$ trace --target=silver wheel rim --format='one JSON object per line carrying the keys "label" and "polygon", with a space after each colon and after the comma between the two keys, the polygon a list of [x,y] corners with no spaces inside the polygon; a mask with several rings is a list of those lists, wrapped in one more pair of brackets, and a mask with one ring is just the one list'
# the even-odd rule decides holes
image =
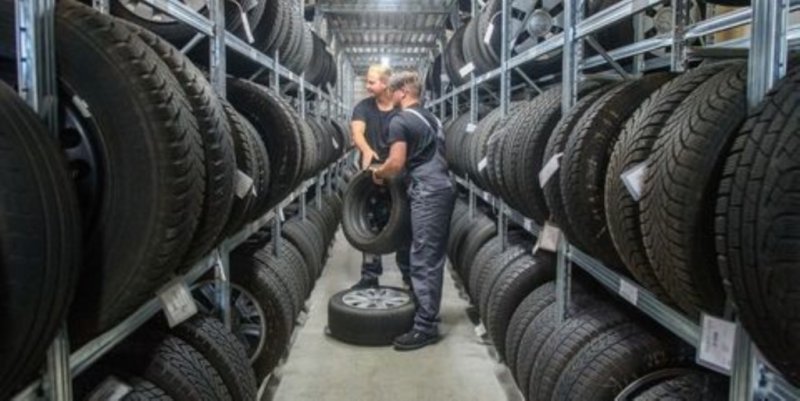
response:
{"label": "silver wheel rim", "polygon": [[411,298],[409,294],[392,288],[378,287],[380,288],[371,288],[355,290],[346,293],[342,298],[342,302],[346,305],[355,309],[376,310],[386,310],[400,307],[411,302]]}

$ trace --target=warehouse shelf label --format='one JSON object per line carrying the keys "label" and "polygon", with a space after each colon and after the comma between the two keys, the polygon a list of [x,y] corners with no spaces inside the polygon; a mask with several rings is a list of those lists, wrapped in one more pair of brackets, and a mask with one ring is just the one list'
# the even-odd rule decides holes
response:
{"label": "warehouse shelf label", "polygon": [[487,167],[488,163],[488,157],[484,157],[478,164],[478,171],[481,172]]}
{"label": "warehouse shelf label", "polygon": [[736,325],[732,322],[709,315],[703,313],[702,318],[702,328],[700,344],[697,355],[697,363],[724,374],[730,374],[733,362],[735,341],[736,337]]}
{"label": "warehouse shelf label", "polygon": [[549,159],[539,173],[539,177],[540,187],[544,188],[547,183],[558,170],[560,166],[560,159],[563,155],[563,153],[557,153]]}
{"label": "warehouse shelf label", "polygon": [[537,240],[532,252],[535,254],[540,250],[552,252],[556,252],[561,235],[560,229],[549,222],[546,222],[540,234],[537,238]]}
{"label": "warehouse shelf label", "polygon": [[87,397],[88,401],[119,401],[123,399],[132,391],[132,387],[129,385],[124,383],[114,376],[109,376]]}
{"label": "warehouse shelf label", "polygon": [[241,170],[237,169],[236,174],[235,192],[238,198],[242,199],[246,197],[248,194],[255,193],[254,180],[248,175]]}
{"label": "warehouse shelf label", "polygon": [[466,127],[466,132],[469,133],[473,133],[477,129],[477,125],[473,123],[468,123]]}
{"label": "warehouse shelf label", "polygon": [[167,285],[163,290],[157,294],[162,303],[163,309],[168,322],[169,327],[174,327],[193,316],[198,312],[197,306],[186,283],[182,277],[178,277]]}
{"label": "warehouse shelf label", "polygon": [[495,26],[492,22],[488,27],[483,39],[483,41],[486,45],[490,45],[491,41],[491,39],[494,33]]}
{"label": "warehouse shelf label", "polygon": [[483,338],[487,333],[487,331],[483,323],[480,323],[479,325],[475,327],[475,333],[478,337]]}
{"label": "warehouse shelf label", "polygon": [[475,70],[475,65],[471,62],[467,64],[459,70],[459,73],[462,78],[464,78]]}
{"label": "warehouse shelf label", "polygon": [[622,173],[620,176],[624,184],[634,200],[639,201],[641,197],[643,181],[647,170],[647,162],[641,162]]}
{"label": "warehouse shelf label", "polygon": [[621,278],[618,292],[621,297],[626,300],[630,303],[634,305],[638,305],[638,294],[639,296],[638,288],[627,280]]}

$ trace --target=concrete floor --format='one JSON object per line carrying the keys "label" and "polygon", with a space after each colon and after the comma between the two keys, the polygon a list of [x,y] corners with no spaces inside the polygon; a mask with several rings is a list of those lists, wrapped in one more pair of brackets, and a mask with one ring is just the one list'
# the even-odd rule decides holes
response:
{"label": "concrete floor", "polygon": [[[449,272],[445,274],[440,330],[444,337],[438,344],[410,352],[396,352],[390,347],[358,347],[339,342],[325,335],[324,330],[327,323],[327,306],[329,297],[358,281],[361,258],[360,253],[351,247],[340,232],[325,270],[310,297],[306,321],[295,333],[294,343],[286,360],[274,373],[262,401],[465,401],[519,401],[523,398],[514,385],[509,370],[495,359],[493,347],[487,346],[475,332],[475,327],[466,314],[468,303],[460,297]],[[380,283],[388,285],[400,285],[401,279],[392,257],[384,257],[385,271]]]}

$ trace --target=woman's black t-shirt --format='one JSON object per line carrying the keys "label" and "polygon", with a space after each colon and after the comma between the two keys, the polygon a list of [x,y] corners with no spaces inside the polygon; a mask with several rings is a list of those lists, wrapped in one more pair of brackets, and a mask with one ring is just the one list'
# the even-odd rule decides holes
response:
{"label": "woman's black t-shirt", "polygon": [[386,141],[388,135],[389,123],[396,113],[395,109],[387,111],[381,111],[378,106],[376,99],[373,97],[368,97],[359,102],[355,107],[353,112],[352,121],[363,121],[366,125],[366,130],[365,135],[367,142],[373,150],[377,153],[381,160],[385,160],[388,157],[389,147]]}

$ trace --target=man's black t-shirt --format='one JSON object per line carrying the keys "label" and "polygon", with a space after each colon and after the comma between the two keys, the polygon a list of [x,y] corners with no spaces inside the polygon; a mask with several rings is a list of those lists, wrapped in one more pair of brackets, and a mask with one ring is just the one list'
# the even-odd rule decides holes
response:
{"label": "man's black t-shirt", "polygon": [[387,143],[390,147],[394,142],[402,141],[407,143],[407,167],[409,171],[413,170],[417,167],[433,159],[437,151],[438,144],[437,137],[439,121],[429,111],[419,106],[413,106],[409,108],[419,114],[418,115],[406,110],[399,112],[391,121],[387,139]]}
{"label": "man's black t-shirt", "polygon": [[385,160],[388,156],[388,144],[386,140],[390,122],[397,110],[381,111],[378,106],[377,101],[374,97],[368,97],[359,102],[355,107],[353,112],[352,121],[363,121],[366,125],[366,130],[365,135],[367,142],[373,150],[377,153],[381,160]]}

